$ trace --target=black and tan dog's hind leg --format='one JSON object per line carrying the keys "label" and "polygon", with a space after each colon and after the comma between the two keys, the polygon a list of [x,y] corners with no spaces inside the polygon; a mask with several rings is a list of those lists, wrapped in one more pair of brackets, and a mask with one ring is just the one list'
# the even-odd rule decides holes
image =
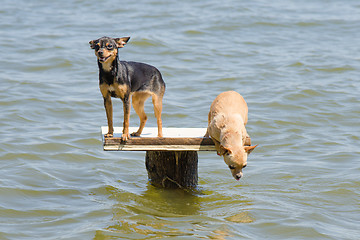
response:
{"label": "black and tan dog's hind leg", "polygon": [[162,128],[162,120],[161,116],[162,112],[162,102],[165,90],[164,87],[163,89],[159,95],[154,94],[152,97],[152,100],[154,108],[154,113],[157,120],[158,132],[158,137],[163,137]]}
{"label": "black and tan dog's hind leg", "polygon": [[140,136],[142,132],[144,127],[147,120],[147,116],[144,110],[144,106],[145,102],[147,99],[151,94],[147,92],[134,92],[132,96],[132,104],[135,111],[139,117],[140,121],[140,125],[138,130],[137,131],[137,132],[132,133],[131,136]]}
{"label": "black and tan dog's hind leg", "polygon": [[132,104],[135,111],[139,117],[140,121],[140,125],[138,130],[137,131],[137,132],[132,133],[131,136],[140,136],[145,126],[147,120],[147,116],[144,110],[144,105],[146,100],[151,96],[152,96],[152,101],[154,108],[154,113],[157,120],[158,132],[158,137],[162,137],[163,136],[162,131],[162,122],[161,118],[162,108],[162,101],[164,93],[164,91],[161,91],[160,94],[156,94],[151,92],[137,92],[133,93],[132,98]]}

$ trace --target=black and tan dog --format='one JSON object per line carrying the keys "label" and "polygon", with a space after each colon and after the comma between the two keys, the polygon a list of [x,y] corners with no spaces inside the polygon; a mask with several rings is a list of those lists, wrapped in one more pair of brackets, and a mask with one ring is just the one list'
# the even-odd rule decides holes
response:
{"label": "black and tan dog", "polygon": [[152,66],[143,63],[120,61],[118,57],[118,48],[122,48],[129,41],[130,37],[117,38],[103,37],[89,42],[91,48],[95,50],[95,55],[97,56],[99,69],[99,83],[104,102],[108,124],[108,132],[104,137],[113,137],[113,113],[111,97],[120,98],[123,102],[124,118],[122,140],[125,141],[130,137],[129,131],[130,111],[130,97],[132,97],[132,104],[136,112],[140,119],[140,128],[130,135],[134,136],[140,136],[147,120],[147,117],[144,111],[144,104],[147,98],[151,96],[154,107],[155,117],[157,118],[158,132],[158,137],[162,137],[162,122],[161,118],[162,106],[162,101],[165,90],[165,84],[158,69]]}

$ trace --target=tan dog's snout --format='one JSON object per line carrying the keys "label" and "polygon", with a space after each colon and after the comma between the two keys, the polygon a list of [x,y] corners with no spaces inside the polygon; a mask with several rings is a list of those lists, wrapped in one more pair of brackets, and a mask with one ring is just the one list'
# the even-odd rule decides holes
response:
{"label": "tan dog's snout", "polygon": [[239,164],[235,162],[234,161],[229,159],[225,159],[226,157],[224,156],[224,161],[228,163],[231,161],[232,163],[229,165],[228,165],[232,175],[236,180],[240,180],[242,178],[243,174],[242,169],[246,167],[247,166],[246,162],[245,164]]}
{"label": "tan dog's snout", "polygon": [[231,172],[234,178],[239,181],[243,175],[242,170],[238,171],[234,170],[231,170]]}
{"label": "tan dog's snout", "polygon": [[234,178],[237,180],[241,180],[239,179],[244,175],[242,174],[244,173],[240,172],[236,174],[235,174]]}

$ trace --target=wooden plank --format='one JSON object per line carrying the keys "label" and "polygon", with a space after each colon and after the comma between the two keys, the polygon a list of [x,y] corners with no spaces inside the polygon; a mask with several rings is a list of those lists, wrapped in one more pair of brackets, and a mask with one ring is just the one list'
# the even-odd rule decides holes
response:
{"label": "wooden plank", "polygon": [[[174,128],[168,127],[170,128],[163,128],[163,135],[165,138],[180,137],[189,137],[191,138],[196,137],[201,138],[205,135],[207,128]],[[145,138],[146,137],[157,137],[157,127],[145,127],[142,132],[141,137]],[[122,127],[114,127],[114,137],[121,137],[122,129]],[[102,135],[103,135],[107,133],[108,132],[108,128],[107,126],[103,126],[101,127]],[[129,129],[129,133],[136,132],[138,128],[136,127],[130,127]]]}
{"label": "wooden plank", "polygon": [[[114,138],[104,138],[104,136],[107,132],[107,127],[102,127],[102,139],[103,137],[104,150],[109,151],[158,151],[215,151],[215,147],[211,139],[202,137],[206,134],[206,128],[163,128],[163,133],[164,137],[160,138],[157,137],[157,127],[149,128],[144,128],[141,137],[131,137],[128,141],[124,142],[121,141],[121,136],[122,128],[118,127],[114,128]],[[135,132],[138,128],[131,127],[129,132]]]}
{"label": "wooden plank", "polygon": [[107,151],[215,151],[215,146],[210,146],[190,145],[135,145],[137,146],[131,145],[124,145],[120,144],[122,145],[104,145],[104,150]]}
{"label": "wooden plank", "polygon": [[209,138],[186,138],[182,137],[176,138],[172,138],[164,137],[160,138],[156,137],[157,138],[149,137],[133,137],[129,139],[124,143],[121,140],[121,138],[105,138],[105,144],[108,145],[116,145],[120,144],[129,145],[214,145],[212,140]]}

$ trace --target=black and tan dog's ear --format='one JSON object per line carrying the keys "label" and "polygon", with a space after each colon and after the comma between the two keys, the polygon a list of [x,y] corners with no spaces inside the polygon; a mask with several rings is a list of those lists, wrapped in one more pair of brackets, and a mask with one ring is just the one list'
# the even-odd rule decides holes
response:
{"label": "black and tan dog's ear", "polygon": [[118,48],[120,48],[124,47],[127,42],[129,41],[130,37],[124,37],[120,38],[116,38],[114,39],[116,43]]}
{"label": "black and tan dog's ear", "polygon": [[246,146],[244,147],[245,153],[246,151],[248,155],[249,154],[259,145],[254,145],[256,146]]}
{"label": "black and tan dog's ear", "polygon": [[230,154],[233,152],[228,148],[227,148],[222,145],[220,145],[219,150],[220,150],[218,154],[221,156],[226,154]]}
{"label": "black and tan dog's ear", "polygon": [[91,40],[89,43],[91,48],[94,49],[95,49],[95,47],[98,42],[98,40]]}

